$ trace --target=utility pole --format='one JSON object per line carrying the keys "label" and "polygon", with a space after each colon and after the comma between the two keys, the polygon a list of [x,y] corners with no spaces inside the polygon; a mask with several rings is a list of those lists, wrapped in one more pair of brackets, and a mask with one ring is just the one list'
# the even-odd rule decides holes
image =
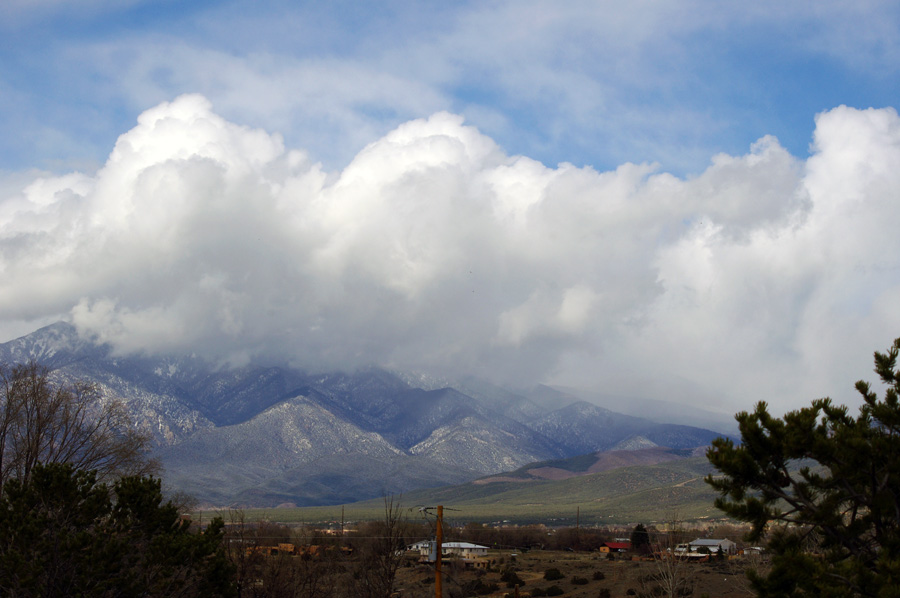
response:
{"label": "utility pole", "polygon": [[[436,598],[443,598],[442,579],[442,563],[443,541],[443,514],[444,508],[442,504],[435,507],[420,507],[420,512],[426,513],[426,517],[432,513],[432,509],[436,509],[436,517],[435,540],[432,545],[434,550],[433,557],[433,561],[435,565],[435,594]],[[433,556],[429,553],[429,562]]]}
{"label": "utility pole", "polygon": [[435,594],[436,598],[443,598],[442,585],[442,551],[443,529],[443,506],[438,504],[437,509],[436,544],[435,571]]}
{"label": "utility pole", "polygon": [[577,507],[576,516],[575,539],[575,549],[576,551],[580,550],[580,506]]}

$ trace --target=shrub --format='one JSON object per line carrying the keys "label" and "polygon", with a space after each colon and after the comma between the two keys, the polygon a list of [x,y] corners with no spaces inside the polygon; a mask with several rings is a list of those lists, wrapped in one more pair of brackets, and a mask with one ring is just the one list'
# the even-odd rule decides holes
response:
{"label": "shrub", "polygon": [[559,596],[564,594],[564,592],[559,586],[553,585],[546,589],[546,596]]}
{"label": "shrub", "polygon": [[604,580],[605,578],[605,574],[601,571],[595,571],[593,574],[593,580],[597,581]]}
{"label": "shrub", "polygon": [[547,596],[546,590],[545,590],[541,588],[534,588],[530,593],[533,598],[543,597]]}
{"label": "shrub", "polygon": [[611,598],[611,592],[609,588],[603,588],[599,590],[598,598]]}
{"label": "shrub", "polygon": [[565,578],[558,568],[549,568],[545,570],[544,577],[545,580],[552,581],[561,579]]}
{"label": "shrub", "polygon": [[587,585],[590,581],[586,578],[575,576],[573,576],[570,582],[574,585]]}
{"label": "shrub", "polygon": [[499,585],[496,583],[486,583],[481,579],[477,579],[462,586],[462,590],[468,595],[488,595],[493,593],[499,591]]}
{"label": "shrub", "polygon": [[513,568],[510,568],[503,571],[501,575],[500,580],[506,583],[506,588],[512,588],[518,585],[524,585],[524,583]]}

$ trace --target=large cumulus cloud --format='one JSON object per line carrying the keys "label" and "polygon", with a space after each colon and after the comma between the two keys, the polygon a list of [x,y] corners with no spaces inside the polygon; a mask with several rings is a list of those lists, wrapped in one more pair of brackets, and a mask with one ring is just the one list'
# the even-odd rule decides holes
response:
{"label": "large cumulus cloud", "polygon": [[845,388],[869,370],[869,355],[900,333],[900,261],[898,257],[900,120],[893,110],[834,109],[819,116],[810,160],[796,160],[771,137],[762,138],[743,156],[716,155],[701,176],[685,179],[659,172],[651,165],[626,164],[609,173],[563,164],[551,169],[525,156],[511,156],[457,115],[442,113],[406,123],[366,147],[342,171],[327,172],[302,151],[286,148],[280,136],[225,121],[202,96],[188,95],[144,112],[134,128],[121,136],[105,165],[97,173],[34,177],[0,185],[0,322],[11,323],[67,316],[84,335],[112,344],[120,352],[193,352],[224,364],[289,362],[310,369],[348,368],[372,364],[408,369],[485,375],[504,381],[552,380],[673,398],[723,401],[729,409],[760,398],[787,405]]}

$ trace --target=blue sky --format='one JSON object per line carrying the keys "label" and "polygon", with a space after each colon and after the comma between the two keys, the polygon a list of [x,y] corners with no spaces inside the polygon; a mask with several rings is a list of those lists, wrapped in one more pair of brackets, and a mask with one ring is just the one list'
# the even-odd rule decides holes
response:
{"label": "blue sky", "polygon": [[898,94],[898,5],[892,2],[761,2],[748,5],[714,2],[510,2],[186,2],[159,0],[148,2],[13,0],[2,8],[0,71],[2,141],[0,163],[5,170],[40,168],[56,171],[102,164],[119,134],[131,127],[140,111],[184,93],[203,93],[226,118],[283,133],[289,145],[305,147],[331,168],[343,167],[361,147],[402,122],[443,110],[461,114],[510,153],[527,155],[551,166],[565,162],[608,170],[624,162],[658,162],[665,171],[696,175],[717,152],[741,153],[763,135],[774,135],[794,156],[806,156],[816,114],[842,104],[859,108],[890,106]]}
{"label": "blue sky", "polygon": [[826,394],[853,403],[852,381],[871,377],[871,353],[900,336],[900,168],[900,119],[896,110],[900,64],[900,6],[895,2],[534,2],[241,2],[156,0],[7,0],[0,5],[0,314],[0,339],[12,338],[59,319],[72,321],[82,334],[126,352],[193,352],[228,365],[278,361],[321,370],[375,365],[442,375],[480,375],[508,384],[559,383],[612,394],[664,398],[731,413],[764,398],[783,410]]}

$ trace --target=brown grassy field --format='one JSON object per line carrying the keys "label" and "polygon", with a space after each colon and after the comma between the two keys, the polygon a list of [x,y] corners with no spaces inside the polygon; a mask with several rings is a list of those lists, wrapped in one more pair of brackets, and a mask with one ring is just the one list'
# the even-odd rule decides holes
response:
{"label": "brown grassy field", "polygon": [[[469,596],[514,596],[515,590],[501,580],[502,571],[512,567],[521,581],[519,596],[524,598],[556,586],[564,592],[560,596],[576,598],[651,596],[658,584],[653,578],[658,573],[657,564],[651,561],[632,561],[629,556],[609,561],[606,554],[533,550],[525,553],[506,550],[490,552],[491,568],[486,572],[463,568],[451,561],[444,564],[444,596],[450,598],[461,598]],[[694,598],[733,598],[752,596],[743,572],[748,564],[738,557],[728,561],[713,561],[686,565],[684,571]],[[409,558],[398,573],[398,596],[405,598],[430,598],[435,596],[433,566],[416,563],[415,559]],[[544,580],[545,572],[551,568],[558,569],[563,578],[552,581]],[[499,586],[497,590],[485,593],[493,584]],[[576,577],[588,583],[572,583]]]}

